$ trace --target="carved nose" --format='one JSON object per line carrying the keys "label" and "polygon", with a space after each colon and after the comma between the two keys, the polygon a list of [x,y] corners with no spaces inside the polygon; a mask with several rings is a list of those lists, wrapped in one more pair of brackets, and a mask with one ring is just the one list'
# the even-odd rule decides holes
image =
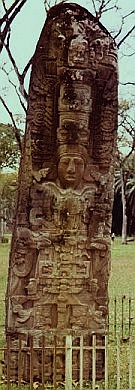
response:
{"label": "carved nose", "polygon": [[70,172],[74,173],[75,171],[75,164],[73,159],[72,158],[69,162],[67,171]]}

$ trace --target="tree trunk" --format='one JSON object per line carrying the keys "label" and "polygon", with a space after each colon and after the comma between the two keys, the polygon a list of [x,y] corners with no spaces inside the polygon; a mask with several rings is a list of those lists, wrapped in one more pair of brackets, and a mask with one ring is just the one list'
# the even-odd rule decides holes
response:
{"label": "tree trunk", "polygon": [[123,213],[122,230],[122,244],[127,244],[127,221],[126,208],[126,204],[125,189],[124,176],[123,169],[121,169],[121,178],[122,194],[122,207]]}

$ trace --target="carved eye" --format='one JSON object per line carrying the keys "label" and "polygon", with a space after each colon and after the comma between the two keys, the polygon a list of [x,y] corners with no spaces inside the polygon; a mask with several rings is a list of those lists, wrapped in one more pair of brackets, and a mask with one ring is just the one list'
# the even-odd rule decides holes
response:
{"label": "carved eye", "polygon": [[81,167],[84,163],[83,159],[79,158],[75,158],[75,164],[79,166],[80,165]]}
{"label": "carved eye", "polygon": [[67,158],[61,158],[60,162],[63,164],[68,165],[69,163],[69,159]]}

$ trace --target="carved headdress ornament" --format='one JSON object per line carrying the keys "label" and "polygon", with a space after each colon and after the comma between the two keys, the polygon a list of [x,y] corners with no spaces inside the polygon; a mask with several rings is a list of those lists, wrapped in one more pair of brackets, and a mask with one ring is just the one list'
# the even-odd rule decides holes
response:
{"label": "carved headdress ornament", "polygon": [[66,145],[62,145],[58,147],[58,161],[62,156],[69,155],[79,156],[83,159],[85,164],[86,164],[88,159],[88,155],[87,151],[85,147],[77,144],[73,145],[69,144],[64,144]]}

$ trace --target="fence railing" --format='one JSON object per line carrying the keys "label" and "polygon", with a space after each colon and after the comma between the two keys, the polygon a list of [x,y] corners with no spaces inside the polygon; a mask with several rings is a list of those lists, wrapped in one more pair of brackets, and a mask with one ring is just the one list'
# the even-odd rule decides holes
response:
{"label": "fence railing", "polygon": [[[34,358],[35,354],[40,355],[40,367],[41,377],[39,382],[42,389],[57,389],[62,387],[66,390],[78,389],[79,390],[88,389],[97,390],[95,389],[114,390],[135,390],[135,337],[131,336],[124,342],[119,335],[112,341],[106,334],[103,338],[103,342],[99,344],[99,336],[95,334],[89,335],[91,338],[91,343],[86,344],[86,334],[76,335],[67,334],[64,338],[64,342],[63,346],[60,346],[59,341],[59,336],[56,336],[51,339],[51,343],[48,342],[48,338],[43,335],[42,338],[42,342],[40,347],[35,347],[34,339],[33,335],[29,337],[29,347],[24,346],[23,340],[19,339],[18,346],[13,348],[12,341],[8,336],[6,348],[0,348],[1,362],[6,357],[6,372],[4,377],[3,375],[3,383],[5,383],[8,390],[11,388],[13,380],[13,373],[11,370],[12,353],[14,353],[17,358],[17,366],[15,365],[17,376],[15,381],[20,390],[21,389],[24,382],[22,375],[22,369],[24,362],[24,353],[29,357],[29,366],[27,370],[29,369],[29,381],[30,390],[35,389],[35,381],[37,386],[38,379],[35,379],[34,374]],[[63,366],[63,381],[57,381],[58,375],[57,357],[62,350],[65,357],[65,360]],[[50,378],[50,382],[46,374],[46,360],[45,358],[50,350],[53,357],[51,362],[53,375]],[[102,377],[99,381],[97,377],[98,369],[98,363],[99,353],[102,354],[104,366]],[[74,377],[74,357],[77,353],[78,359],[78,366],[77,381]],[[85,376],[86,366],[85,368],[86,358],[87,353],[87,360],[89,355],[89,361],[87,361],[87,365],[90,374],[86,381]]]}
{"label": "fence railing", "polygon": [[116,337],[117,333],[121,334],[121,336],[123,339],[128,337],[133,334],[135,335],[135,298],[129,297],[125,295],[121,296],[119,296],[109,300],[109,307],[108,326],[109,332],[110,332]]}
{"label": "fence railing", "polygon": [[[29,346],[25,347],[21,338],[17,347],[12,347],[12,341],[8,338],[5,349],[3,348],[4,342],[4,320],[0,320],[0,384],[3,382],[8,390],[11,388],[13,377],[11,370],[12,353],[13,349],[17,357],[17,379],[15,378],[17,386],[22,389],[23,378],[22,373],[22,368],[24,364],[24,355],[27,354],[29,361],[27,366],[30,390],[35,389],[34,364],[34,359],[35,353],[40,355],[40,384],[44,390],[47,389],[47,384],[55,389],[59,386],[64,386],[66,390],[70,390],[74,388],[81,390],[85,388],[95,390],[95,389],[108,390],[135,390],[135,299],[124,295],[121,297],[117,297],[110,300],[109,304],[110,308],[106,329],[107,331],[103,343],[99,343],[96,335],[91,335],[91,344],[87,345],[84,338],[84,334],[79,334],[78,338],[79,342],[75,343],[73,335],[69,334],[65,337],[63,347],[59,346],[57,336],[53,339],[52,344],[48,344],[48,338],[43,336],[41,347],[36,347],[33,339],[31,336]],[[58,382],[57,364],[58,354],[63,348],[63,376],[62,381]],[[49,349],[52,356],[52,374],[49,378],[46,373],[46,355]],[[99,355],[103,357],[104,365],[102,375],[98,375],[98,365]],[[85,359],[89,357],[89,378],[85,379]],[[78,361],[77,373],[74,378],[74,354],[78,354],[79,363]],[[5,355],[6,357],[6,374],[3,368],[5,366]],[[1,304],[4,306],[4,299]]]}

